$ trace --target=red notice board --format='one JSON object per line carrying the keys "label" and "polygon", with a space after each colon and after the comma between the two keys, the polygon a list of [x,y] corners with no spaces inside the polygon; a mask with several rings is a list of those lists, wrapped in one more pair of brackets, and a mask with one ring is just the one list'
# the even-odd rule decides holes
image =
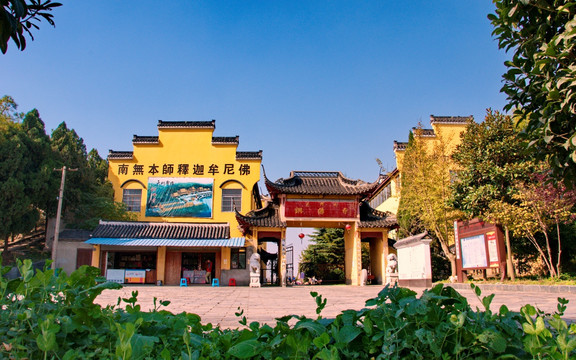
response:
{"label": "red notice board", "polygon": [[468,270],[495,268],[499,268],[503,278],[506,274],[506,256],[503,233],[499,226],[485,222],[479,219],[473,219],[469,221],[459,221],[455,222],[455,244],[457,273],[459,282],[464,281],[464,273]]}

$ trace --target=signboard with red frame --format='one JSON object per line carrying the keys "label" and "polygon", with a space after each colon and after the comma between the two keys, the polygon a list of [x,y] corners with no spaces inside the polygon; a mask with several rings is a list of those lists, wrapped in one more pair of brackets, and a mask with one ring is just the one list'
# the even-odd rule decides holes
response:
{"label": "signboard with red frame", "polygon": [[455,224],[455,233],[456,245],[455,243],[457,273],[459,282],[464,281],[464,273],[469,270],[496,268],[500,269],[501,278],[504,278],[506,274],[506,254],[502,231],[499,226],[485,222],[479,219],[473,219],[469,221],[457,221]]}

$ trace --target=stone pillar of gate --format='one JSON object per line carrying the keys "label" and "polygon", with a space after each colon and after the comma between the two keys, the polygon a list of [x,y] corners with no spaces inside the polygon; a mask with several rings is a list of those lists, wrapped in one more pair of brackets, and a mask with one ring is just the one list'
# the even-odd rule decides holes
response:
{"label": "stone pillar of gate", "polygon": [[279,277],[281,286],[284,287],[286,286],[286,229],[283,229],[281,233],[281,239],[278,246],[278,253],[279,273],[280,271]]}
{"label": "stone pillar of gate", "polygon": [[360,285],[361,265],[361,241],[359,232],[357,228],[357,222],[352,222],[350,229],[344,231],[345,253],[345,268],[346,284],[351,285]]}
{"label": "stone pillar of gate", "polygon": [[387,232],[382,232],[380,236],[376,237],[370,239],[370,261],[371,275],[375,276],[373,283],[378,284],[383,284],[385,280],[386,259],[388,255],[388,247]]}

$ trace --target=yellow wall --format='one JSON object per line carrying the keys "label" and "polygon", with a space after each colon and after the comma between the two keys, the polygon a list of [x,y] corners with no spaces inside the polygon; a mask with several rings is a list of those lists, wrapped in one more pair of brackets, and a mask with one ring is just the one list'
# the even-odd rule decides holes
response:
{"label": "yellow wall", "polygon": [[[428,150],[430,151],[441,142],[446,146],[446,153],[452,154],[461,141],[460,135],[466,130],[467,124],[463,124],[459,123],[455,124],[437,123],[432,123],[432,128],[435,132],[435,136],[423,136],[421,138]],[[404,158],[405,150],[401,150],[395,149],[396,165],[401,173],[403,158]]]}
{"label": "yellow wall", "polygon": [[[212,144],[213,128],[159,128],[159,144],[134,144],[132,160],[109,158],[109,178],[113,185],[115,193],[115,200],[121,203],[124,189],[142,189],[141,210],[137,213],[139,221],[166,222],[206,222],[230,223],[231,237],[239,237],[243,235],[238,230],[234,212],[221,212],[221,203],[222,187],[228,189],[242,189],[242,203],[239,212],[246,213],[252,210],[252,189],[260,178],[260,159],[248,160],[236,160],[237,144]],[[211,218],[176,217],[145,217],[148,181],[149,177],[213,178],[213,205]],[[178,164],[189,164],[188,174],[178,174]],[[198,175],[193,173],[194,164],[204,165],[204,174]],[[173,164],[174,169],[171,174],[167,173],[163,174],[163,168],[164,164]],[[213,174],[207,173],[211,164],[218,165],[219,173]],[[134,174],[134,165],[144,165],[142,175]],[[234,174],[224,174],[225,164],[232,164]],[[128,174],[119,173],[121,165],[128,165]],[[149,172],[152,165],[158,166],[159,173],[154,174]],[[249,166],[249,172],[240,173],[240,166]],[[228,254],[222,253],[224,259]]]}

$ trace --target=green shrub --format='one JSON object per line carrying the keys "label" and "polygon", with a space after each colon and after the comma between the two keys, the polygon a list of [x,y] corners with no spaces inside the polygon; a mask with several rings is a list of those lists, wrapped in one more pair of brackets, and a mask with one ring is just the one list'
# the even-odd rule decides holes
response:
{"label": "green shrub", "polygon": [[[481,298],[484,310],[473,310],[465,298],[450,287],[436,286],[417,298],[415,292],[405,288],[385,287],[376,298],[366,301],[366,308],[358,311],[346,310],[333,319],[320,317],[327,300],[315,293],[310,293],[316,300],[318,317],[313,319],[294,315],[278,318],[274,326],[247,321],[241,309],[237,312],[241,329],[225,329],[202,323],[199,316],[187,313],[175,314],[160,309],[170,302],[154,300],[154,311],[143,312],[137,302],[137,292],[132,292],[132,297],[119,300],[117,305],[104,307],[94,304],[94,300],[103,290],[121,288],[120,284],[96,282],[100,270],[90,267],[82,267],[69,276],[62,272],[55,276],[53,270],[33,272],[30,261],[25,261],[20,267],[22,278],[9,281],[3,276],[8,269],[3,269],[0,279],[0,359],[237,359],[354,359],[494,359],[570,359],[576,356],[576,324],[567,325],[562,319],[568,301],[559,298],[558,311],[549,316],[527,304],[519,313],[511,312],[503,305],[496,314],[489,309],[494,295]],[[480,289],[472,285],[479,298]],[[126,308],[118,307],[123,302]]]}

